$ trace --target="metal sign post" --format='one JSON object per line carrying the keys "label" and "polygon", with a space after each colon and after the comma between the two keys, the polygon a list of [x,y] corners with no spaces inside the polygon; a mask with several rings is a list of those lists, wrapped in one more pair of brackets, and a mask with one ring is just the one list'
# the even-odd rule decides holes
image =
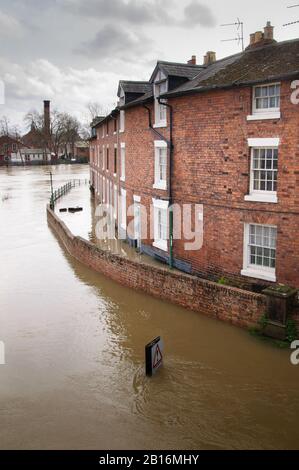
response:
{"label": "metal sign post", "polygon": [[153,376],[157,371],[163,364],[163,342],[160,337],[158,337],[155,339],[150,343],[145,346],[145,353],[146,371],[146,375],[149,376]]}
{"label": "metal sign post", "polygon": [[54,209],[54,200],[53,187],[53,183],[52,172],[50,172],[50,178],[51,194],[51,201],[50,206],[53,211]]}

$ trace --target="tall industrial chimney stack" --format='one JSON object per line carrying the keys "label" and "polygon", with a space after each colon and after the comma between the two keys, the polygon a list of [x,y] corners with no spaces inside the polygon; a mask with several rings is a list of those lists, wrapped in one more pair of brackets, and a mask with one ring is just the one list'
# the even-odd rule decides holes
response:
{"label": "tall industrial chimney stack", "polygon": [[49,136],[50,134],[50,101],[46,100],[44,102],[44,127],[45,131]]}

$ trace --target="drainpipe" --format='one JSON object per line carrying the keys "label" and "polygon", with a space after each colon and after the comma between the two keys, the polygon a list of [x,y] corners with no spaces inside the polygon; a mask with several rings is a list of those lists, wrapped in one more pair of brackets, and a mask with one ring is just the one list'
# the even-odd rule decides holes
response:
{"label": "drainpipe", "polygon": [[173,143],[173,107],[167,103],[159,101],[161,100],[158,97],[158,102],[163,105],[169,108],[170,112],[170,140],[167,139],[155,129],[152,125],[151,113],[151,109],[144,104],[143,103],[143,107],[148,111],[149,121],[149,127],[156,135],[160,137],[160,139],[166,141],[167,145],[169,149],[169,171],[168,178],[169,208],[170,206],[169,215],[169,266],[172,270],[173,266],[173,225],[172,192],[172,168],[173,152],[174,148]]}

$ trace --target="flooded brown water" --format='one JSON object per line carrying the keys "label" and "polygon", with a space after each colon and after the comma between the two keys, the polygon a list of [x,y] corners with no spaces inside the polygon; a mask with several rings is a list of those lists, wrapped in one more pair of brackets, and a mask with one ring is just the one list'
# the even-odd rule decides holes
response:
{"label": "flooded brown water", "polygon": [[[280,350],[251,336],[247,332],[122,287],[86,268],[67,254],[47,225],[45,207],[49,197],[48,167],[0,169],[0,338],[6,345],[6,365],[0,367],[0,449],[115,449],[164,448],[182,449],[299,448],[299,367],[290,365],[289,350]],[[165,341],[165,366],[152,380],[144,377],[144,344],[159,334]],[[72,220],[73,229],[86,236],[83,218],[90,222],[90,197],[87,187],[80,187],[67,197],[84,207],[84,215]],[[61,166],[53,169],[56,187],[71,178],[88,177],[88,168],[84,166]]]}

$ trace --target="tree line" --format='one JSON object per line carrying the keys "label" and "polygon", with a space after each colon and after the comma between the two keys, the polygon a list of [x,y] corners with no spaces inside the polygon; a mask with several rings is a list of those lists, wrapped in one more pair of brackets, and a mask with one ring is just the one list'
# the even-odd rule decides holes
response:
{"label": "tree line", "polygon": [[[89,102],[87,106],[87,115],[84,123],[82,123],[75,117],[68,113],[55,110],[51,111],[50,116],[50,133],[45,129],[44,114],[34,110],[29,111],[24,118],[24,123],[28,131],[33,129],[43,149],[48,149],[56,155],[63,153],[67,155],[69,147],[73,147],[76,141],[81,140],[87,141],[90,136],[90,122],[97,116],[107,114],[99,103],[93,103]],[[10,123],[9,119],[5,116],[0,117],[0,136],[9,136],[19,142],[22,142],[22,135],[19,127]]]}

